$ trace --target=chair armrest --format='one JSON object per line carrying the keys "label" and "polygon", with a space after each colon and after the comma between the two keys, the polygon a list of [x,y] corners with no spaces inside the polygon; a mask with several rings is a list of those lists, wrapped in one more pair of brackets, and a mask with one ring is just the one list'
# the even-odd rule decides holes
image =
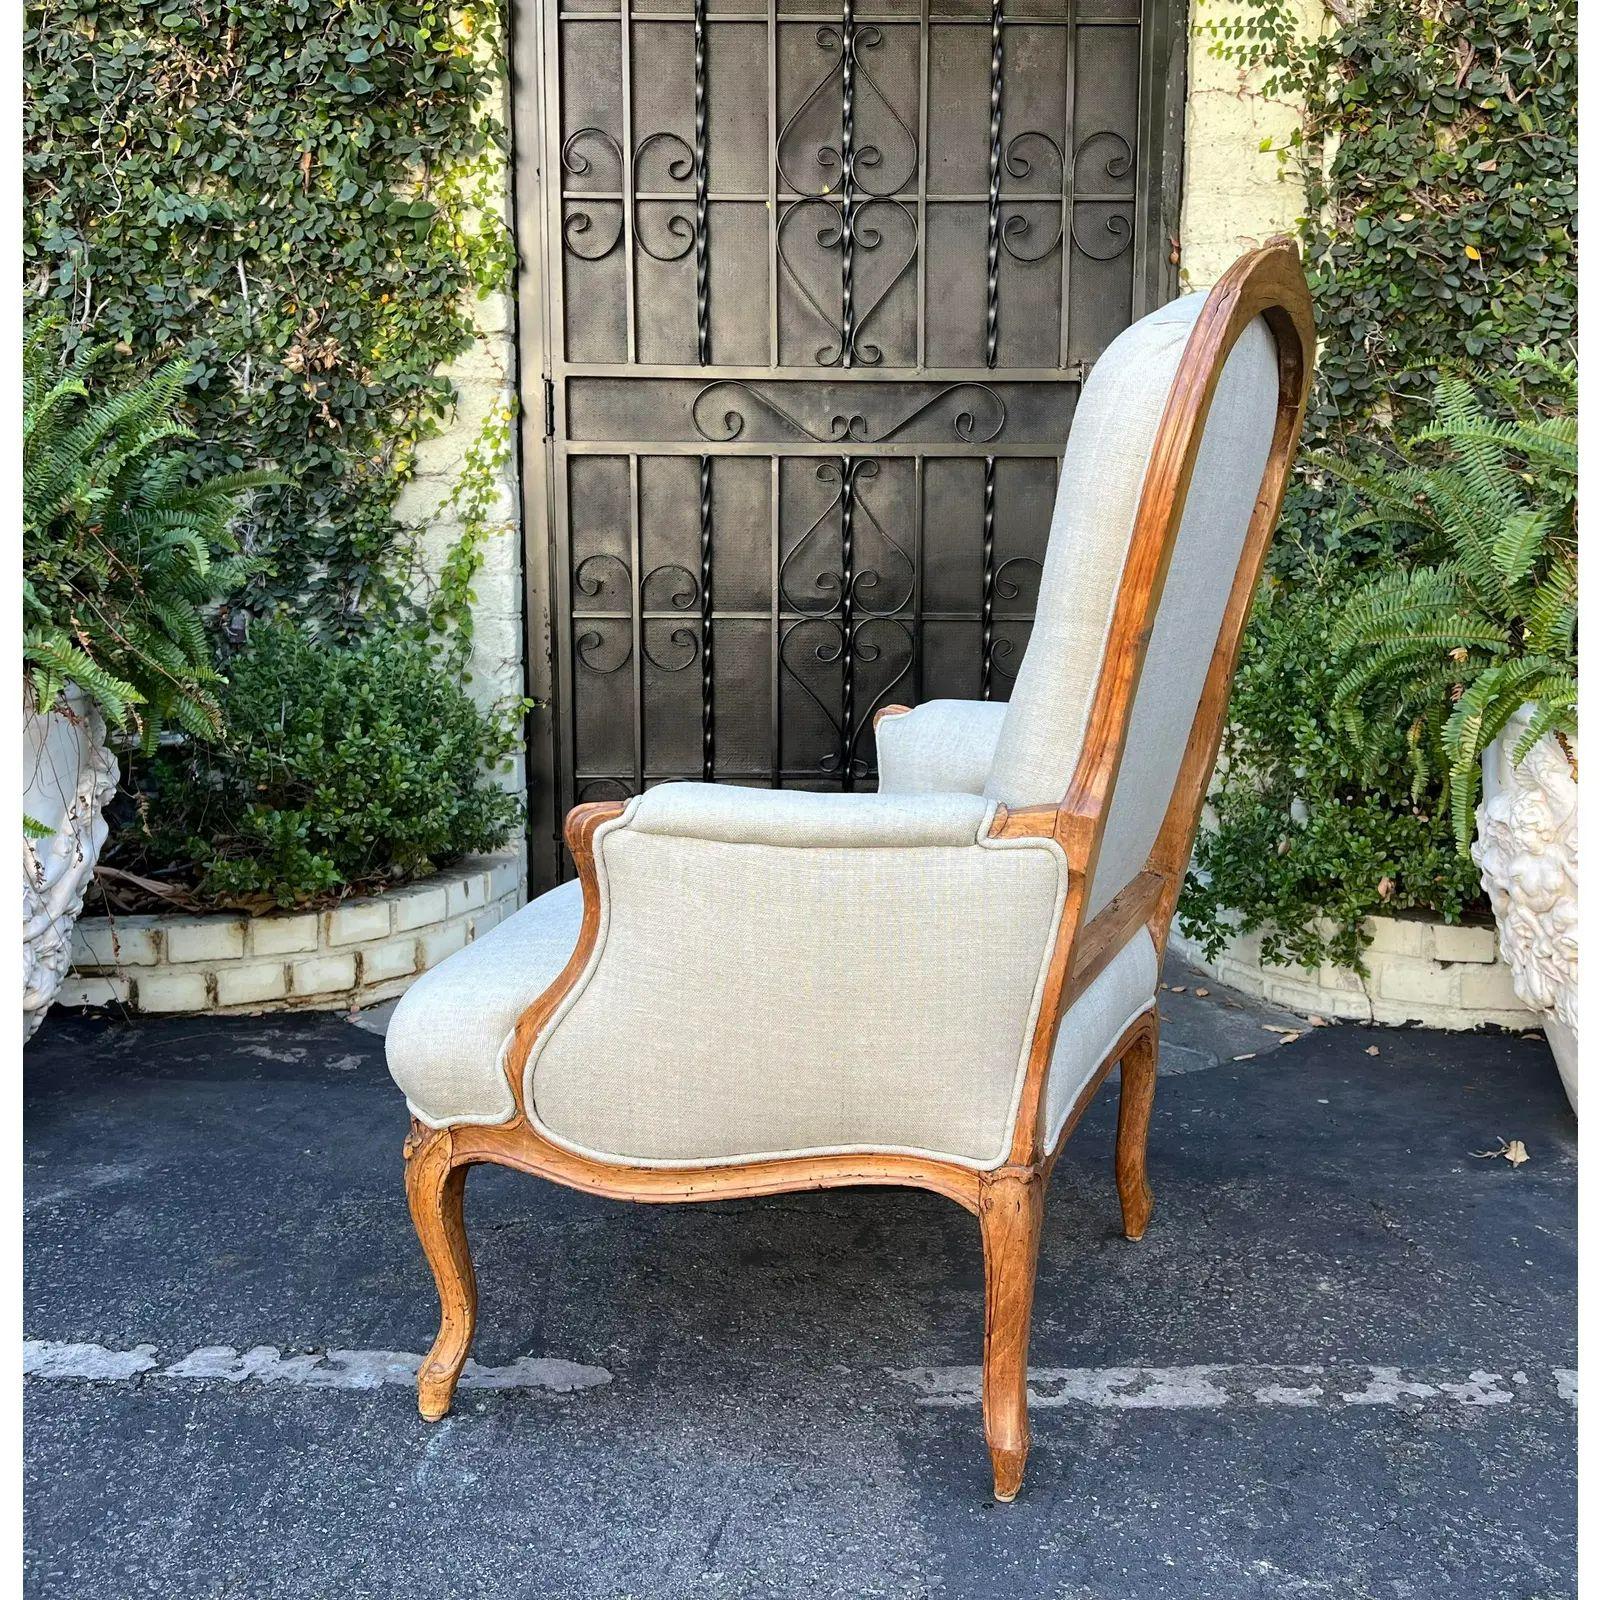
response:
{"label": "chair armrest", "polygon": [[913,794],[935,792],[983,793],[1007,712],[1004,702],[933,700],[910,710],[882,716],[876,725],[880,794]]}
{"label": "chair armrest", "polygon": [[1052,838],[991,839],[996,804],[971,794],[821,794],[698,784],[662,784],[620,807],[580,808],[567,827],[585,893],[584,931],[566,971],[523,1015],[503,1060],[520,1111],[570,1146],[627,1161],[726,1159],[753,1150],[889,1147],[941,1151],[983,1166],[1003,1161],[1065,893],[1065,858]]}

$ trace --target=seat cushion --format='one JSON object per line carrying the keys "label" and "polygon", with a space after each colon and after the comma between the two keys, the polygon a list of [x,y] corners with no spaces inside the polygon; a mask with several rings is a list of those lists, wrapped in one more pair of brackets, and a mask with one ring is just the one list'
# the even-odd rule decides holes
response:
{"label": "seat cushion", "polygon": [[583,909],[581,884],[574,879],[542,895],[421,978],[404,994],[391,1020],[386,1037],[387,1062],[414,1115],[430,1126],[504,1122],[515,1110],[499,1054],[524,1009],[559,975],[577,944]]}

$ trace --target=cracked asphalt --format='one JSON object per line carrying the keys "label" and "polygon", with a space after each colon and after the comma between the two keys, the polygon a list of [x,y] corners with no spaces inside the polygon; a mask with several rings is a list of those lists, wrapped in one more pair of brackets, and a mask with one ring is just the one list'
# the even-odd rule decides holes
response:
{"label": "cracked asphalt", "polygon": [[[981,1259],[973,1220],[934,1195],[862,1190],[700,1206],[627,1207],[505,1172],[476,1170],[467,1197],[482,1299],[476,1356],[500,1387],[464,1388],[450,1420],[424,1425],[404,1378],[434,1332],[437,1304],[406,1215],[399,1165],[406,1113],[383,1068],[381,1039],[335,1015],[144,1021],[55,1013],[25,1054],[25,1322],[34,1373],[25,1383],[25,1593],[78,1600],[654,1597],[1049,1596],[1061,1600],[1284,1596],[1550,1600],[1575,1593],[1575,1126],[1542,1041],[1330,1026],[1280,1045],[1291,1019],[1171,972],[1150,1160],[1157,1212],[1142,1244],[1120,1238],[1110,1160],[1115,1094],[1101,1095],[1058,1163],[1049,1199],[1031,1358],[1040,1395],[1027,1485],[1014,1507],[993,1504],[970,1375],[981,1335]],[[1526,1165],[1478,1153],[1520,1138]],[[561,1393],[563,1363],[592,1376]]]}

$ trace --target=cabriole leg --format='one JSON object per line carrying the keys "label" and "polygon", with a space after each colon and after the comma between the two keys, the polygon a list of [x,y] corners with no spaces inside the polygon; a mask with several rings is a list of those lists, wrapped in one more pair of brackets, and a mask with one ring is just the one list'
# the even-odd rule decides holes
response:
{"label": "cabriole leg", "polygon": [[1044,1181],[1039,1171],[1009,1167],[984,1178],[979,1212],[982,1231],[985,1272],[985,1311],[982,1395],[985,1435],[991,1456],[996,1500],[1013,1501],[1020,1489],[1030,1443],[1027,1409],[1027,1358],[1042,1217]]}
{"label": "cabriole leg", "polygon": [[1154,1201],[1146,1176],[1146,1145],[1156,1081],[1158,1042],[1158,1025],[1153,1011],[1146,1027],[1139,1030],[1122,1054],[1115,1170],[1123,1216],[1125,1236],[1131,1240],[1141,1239],[1147,1227]]}
{"label": "cabriole leg", "polygon": [[459,1375],[466,1361],[476,1324],[477,1290],[464,1221],[464,1190],[468,1166],[452,1164],[452,1137],[449,1129],[435,1130],[415,1122],[405,1145],[407,1192],[413,1223],[436,1282],[441,1308],[440,1330],[418,1373],[418,1407],[423,1418],[437,1421],[449,1412]]}

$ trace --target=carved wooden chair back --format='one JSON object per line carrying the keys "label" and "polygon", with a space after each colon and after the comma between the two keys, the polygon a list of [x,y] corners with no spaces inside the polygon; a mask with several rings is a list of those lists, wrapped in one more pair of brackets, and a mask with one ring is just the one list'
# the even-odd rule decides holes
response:
{"label": "carved wooden chair back", "polygon": [[[1039,1105],[1060,1016],[1142,923],[1163,950],[1218,749],[1244,622],[1279,513],[1303,419],[1315,349],[1309,293],[1294,245],[1282,238],[1239,260],[1204,299],[1191,296],[1129,330],[1134,348],[1106,352],[1121,371],[1080,413],[1063,468],[1056,523],[1041,585],[1040,622],[1017,682],[988,790],[1004,803],[992,830],[996,836],[1053,834],[1066,849],[1071,877],[1047,1002],[1040,1016],[1011,1160],[1039,1161]],[[1096,577],[1084,560],[1125,548],[1099,650],[1091,655],[1092,694],[1061,697],[1061,681],[1084,680],[1083,594]],[[1101,544],[1093,556],[1060,537],[1080,495],[1096,503]],[[1148,460],[1131,484],[1119,485],[1116,473],[1131,458]],[[1132,520],[1115,527],[1120,494],[1129,498]],[[1065,781],[1065,796],[1052,805],[1039,792]],[[1160,382],[1164,349],[1171,383]]]}

